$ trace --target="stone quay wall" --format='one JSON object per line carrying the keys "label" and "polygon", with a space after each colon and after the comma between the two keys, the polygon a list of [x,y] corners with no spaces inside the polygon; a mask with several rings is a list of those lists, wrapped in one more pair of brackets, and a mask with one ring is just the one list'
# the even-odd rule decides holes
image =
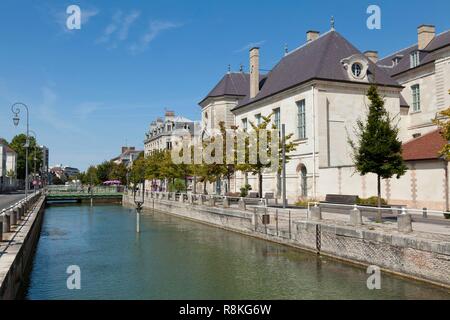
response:
{"label": "stone quay wall", "polygon": [[[143,208],[163,212],[229,230],[306,250],[361,266],[377,265],[383,271],[413,279],[430,283],[450,289],[450,239],[437,234],[423,234],[405,231],[404,222],[399,220],[399,230],[385,227],[381,224],[375,227],[357,223],[350,223],[355,221],[354,213],[349,214],[349,222],[324,220],[313,210],[302,218],[296,217],[289,221],[289,227],[273,229],[273,220],[277,220],[282,223],[281,218],[270,218],[271,224],[267,225],[262,224],[264,211],[260,206],[229,206],[228,199],[218,204],[207,196],[200,197],[192,195],[184,195],[182,199],[173,193],[159,193],[147,192],[144,198]],[[131,194],[124,194],[123,205],[128,206],[135,206],[134,199]]]}
{"label": "stone quay wall", "polygon": [[45,195],[39,193],[30,195],[28,199],[24,199],[14,206],[6,210],[1,214],[0,225],[0,236],[2,240],[0,250],[0,300],[10,300],[20,298],[22,293],[23,287],[29,274],[33,258],[36,245],[39,239],[45,205]]}

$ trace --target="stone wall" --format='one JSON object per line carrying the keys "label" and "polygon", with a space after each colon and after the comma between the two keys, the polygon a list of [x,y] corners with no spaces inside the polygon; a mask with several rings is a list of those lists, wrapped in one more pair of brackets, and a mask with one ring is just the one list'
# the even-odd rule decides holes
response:
{"label": "stone wall", "polygon": [[[395,230],[381,227],[374,228],[364,225],[358,226],[327,220],[313,221],[306,218],[297,218],[292,221],[291,232],[286,229],[278,230],[278,234],[271,225],[265,226],[261,224],[260,213],[252,211],[243,211],[236,208],[225,208],[214,206],[201,205],[197,202],[191,203],[174,200],[152,198],[150,193],[144,204],[144,208],[153,209],[230,230],[303,249],[364,266],[376,265],[385,271],[428,282],[450,288],[450,242],[434,237],[431,233],[425,237],[419,237],[415,234],[401,233]],[[123,205],[134,206],[132,197],[124,195]]]}
{"label": "stone wall", "polygon": [[0,257],[0,300],[10,300],[20,298],[23,288],[29,273],[34,254],[35,247],[39,239],[43,216],[43,212],[45,208],[45,196],[41,196],[31,200],[31,211],[21,218],[17,225],[13,228],[7,234],[3,234],[3,240],[2,251]]}

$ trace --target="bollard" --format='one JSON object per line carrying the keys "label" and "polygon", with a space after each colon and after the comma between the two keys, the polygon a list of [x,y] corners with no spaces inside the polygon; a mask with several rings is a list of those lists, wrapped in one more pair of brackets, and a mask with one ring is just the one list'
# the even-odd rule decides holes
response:
{"label": "bollard", "polygon": [[402,209],[402,214],[397,216],[398,230],[399,232],[408,233],[409,233],[413,231],[412,226],[412,219],[410,214],[406,213],[405,209],[403,207]]}
{"label": "bollard", "polygon": [[22,211],[21,207],[23,206],[18,206],[16,210],[15,208],[16,218],[16,223],[19,224],[19,222],[21,219],[21,209]]}
{"label": "bollard", "polygon": [[264,198],[261,198],[259,202],[259,205],[262,206],[266,206],[266,202]]}
{"label": "bollard", "polygon": [[322,217],[321,208],[317,205],[311,208],[310,209],[310,215],[309,215],[311,220],[317,221],[322,220]]}
{"label": "bollard", "polygon": [[203,195],[199,195],[198,197],[199,203],[199,205],[204,205],[204,196]]}
{"label": "bollard", "polygon": [[246,205],[243,197],[242,196],[239,200],[238,205],[239,209],[245,211],[246,211]]}
{"label": "bollard", "polygon": [[209,199],[208,205],[212,207],[216,206],[215,205],[215,200],[214,196],[210,196]]}
{"label": "bollard", "polygon": [[256,209],[255,207],[252,215],[252,217],[251,222],[254,227],[255,232],[257,229],[258,222],[258,218],[256,210]]}
{"label": "bollard", "polygon": [[10,227],[12,227],[12,226],[17,224],[17,222],[16,209],[12,209],[11,211],[10,218]]}
{"label": "bollard", "polygon": [[427,208],[423,208],[423,218],[427,218]]}
{"label": "bollard", "polygon": [[223,200],[223,205],[222,203],[223,208],[229,208],[230,206],[230,201],[228,197],[224,197]]}
{"label": "bollard", "polygon": [[352,210],[350,210],[350,224],[355,226],[362,225],[362,218],[361,211],[357,208],[356,204]]}
{"label": "bollard", "polygon": [[11,211],[9,210],[2,215],[2,223],[3,221],[2,229],[3,233],[6,233],[10,232],[10,219]]}
{"label": "bollard", "polygon": [[184,201],[184,194],[182,193],[180,193],[178,201],[181,203],[185,202]]}

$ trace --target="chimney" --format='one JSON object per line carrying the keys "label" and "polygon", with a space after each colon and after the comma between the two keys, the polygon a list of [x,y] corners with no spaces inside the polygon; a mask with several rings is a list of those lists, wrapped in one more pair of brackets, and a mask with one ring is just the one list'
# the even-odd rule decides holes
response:
{"label": "chimney", "polygon": [[418,27],[418,50],[424,50],[433,39],[434,38],[436,33],[435,26],[433,25],[422,25]]}
{"label": "chimney", "polygon": [[370,60],[374,63],[376,64],[378,61],[378,51],[368,51],[364,52],[364,55]]}
{"label": "chimney", "polygon": [[122,155],[124,153],[128,150],[128,147],[124,146],[123,145],[121,149],[122,153],[121,151]]}
{"label": "chimney", "polygon": [[166,111],[165,114],[165,120],[173,120],[175,117],[175,112],[173,111]]}
{"label": "chimney", "polygon": [[321,32],[311,30],[309,32],[308,30],[306,34],[307,38],[307,43],[308,43],[315,40],[319,37],[320,33]]}
{"label": "chimney", "polygon": [[253,47],[255,48],[250,49],[250,98],[253,98],[258,94],[259,90],[259,48],[257,47]]}

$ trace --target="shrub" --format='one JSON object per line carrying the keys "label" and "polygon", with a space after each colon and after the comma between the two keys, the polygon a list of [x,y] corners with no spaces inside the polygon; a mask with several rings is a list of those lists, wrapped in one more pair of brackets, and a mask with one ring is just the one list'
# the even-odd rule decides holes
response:
{"label": "shrub", "polygon": [[[376,196],[371,196],[373,197],[365,198],[357,198],[357,203],[358,205],[362,205],[377,206],[378,204],[378,197]],[[387,201],[385,199],[381,198],[381,205],[387,205]]]}
{"label": "shrub", "polygon": [[311,199],[305,198],[307,199],[301,199],[297,201],[294,205],[296,206],[303,207],[307,207],[308,205],[308,203],[316,202],[320,202],[319,201],[315,199]]}
{"label": "shrub", "polygon": [[240,188],[240,197],[247,197],[248,194],[251,189],[252,191],[252,187],[248,184],[244,185],[244,186]]}

